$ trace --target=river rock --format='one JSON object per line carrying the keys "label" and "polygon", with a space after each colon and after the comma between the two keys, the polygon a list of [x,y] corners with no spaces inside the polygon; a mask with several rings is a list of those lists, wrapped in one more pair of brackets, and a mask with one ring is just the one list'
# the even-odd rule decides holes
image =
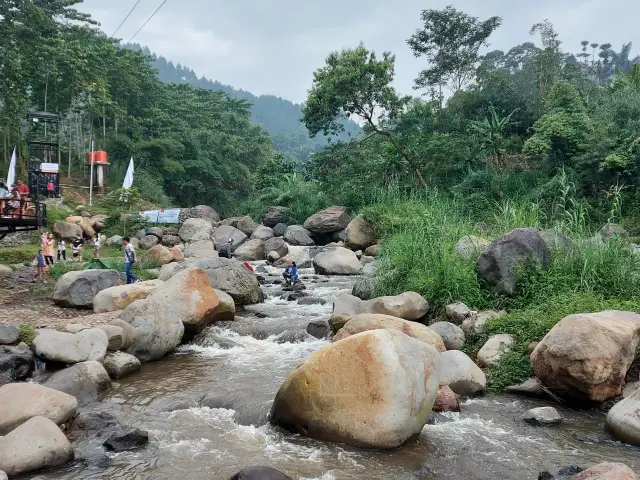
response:
{"label": "river rock", "polygon": [[211,220],[200,218],[188,218],[182,225],[178,233],[179,237],[185,242],[195,241],[196,239],[211,239],[212,231],[213,226]]}
{"label": "river rock", "polygon": [[559,249],[567,249],[572,247],[573,243],[571,239],[564,235],[552,229],[544,230],[539,232],[541,237],[547,246],[550,250]]}
{"label": "river rock", "polygon": [[264,260],[266,255],[265,246],[265,242],[261,240],[257,239],[248,240],[235,250],[234,255],[238,260],[245,261],[255,261]]}
{"label": "river rock", "polygon": [[346,247],[353,249],[365,249],[370,246],[375,244],[376,240],[376,237],[374,225],[369,221],[365,220],[363,216],[358,215],[348,224],[345,230],[345,237],[346,235],[345,243]]}
{"label": "river rock", "polygon": [[547,397],[547,393],[543,390],[542,386],[537,378],[533,377],[524,381],[520,384],[506,387],[505,392],[512,394],[527,396],[535,398],[543,398]]}
{"label": "river rock", "polygon": [[61,238],[66,241],[71,242],[77,239],[82,238],[83,234],[82,228],[78,225],[61,221],[59,221],[54,224],[53,228],[53,232],[57,238]]}
{"label": "river rock", "polygon": [[321,234],[336,232],[345,229],[351,221],[346,208],[341,206],[333,206],[316,213],[304,221],[304,228],[314,233]]}
{"label": "river rock", "polygon": [[190,210],[195,210],[197,218],[201,218],[210,220],[214,222],[219,222],[220,218],[219,214],[211,207],[207,205],[199,205]]}
{"label": "river rock", "polygon": [[371,313],[371,306],[374,301],[364,301],[359,298],[352,295],[342,295],[334,300],[333,310],[333,314],[345,315],[351,317],[364,313]]}
{"label": "river rock", "polygon": [[222,220],[220,224],[222,226],[230,226],[237,229],[238,225],[238,224],[242,218],[242,217],[238,216],[236,217],[230,217]]}
{"label": "river rock", "polygon": [[362,269],[362,265],[353,251],[341,247],[323,251],[317,254],[313,260],[314,269],[317,274],[326,275],[357,275]]}
{"label": "river rock", "polygon": [[632,469],[626,465],[621,463],[603,462],[587,469],[570,477],[569,480],[637,480],[637,476]]}
{"label": "river rock", "polygon": [[464,352],[453,350],[440,353],[440,368],[439,373],[441,386],[448,385],[454,392],[463,397],[474,397],[483,394],[486,387],[486,375]]}
{"label": "river rock", "polygon": [[159,241],[157,236],[153,235],[146,235],[141,239],[140,240],[140,248],[147,249],[149,249],[154,246],[158,244]]}
{"label": "river rock", "polygon": [[599,232],[601,238],[606,241],[616,238],[625,241],[628,239],[629,235],[625,229],[619,225],[612,223],[608,223],[603,226]]}
{"label": "river rock", "polygon": [[34,370],[35,366],[34,355],[30,350],[7,346],[0,346],[0,384],[9,383],[27,378]]}
{"label": "river rock", "polygon": [[311,321],[307,326],[307,333],[312,336],[319,339],[323,339],[327,338],[331,335],[332,331],[332,327],[330,323],[323,320]]}
{"label": "river rock", "polygon": [[564,318],[550,330],[530,356],[535,374],[545,386],[558,396],[580,402],[602,402],[621,394],[626,374],[634,359],[640,338],[640,315],[632,312],[616,311],[570,315]]}
{"label": "river rock", "polygon": [[331,344],[313,353],[288,376],[275,398],[270,415],[271,422],[294,432],[325,441],[345,443],[356,447],[389,449],[396,448],[421,431],[427,421],[438,392],[437,350],[396,330],[381,329],[361,333]]}
{"label": "river rock", "polygon": [[277,223],[273,228],[273,233],[275,237],[283,237],[286,232],[288,225],[284,223]]}
{"label": "river rock", "polygon": [[401,294],[393,296],[385,296],[376,298],[372,300],[371,311],[373,313],[389,315],[409,320],[415,321],[424,317],[427,313],[429,309],[428,302],[419,294],[415,292],[405,292]]}
{"label": "river rock", "polygon": [[62,431],[50,420],[42,416],[35,416],[0,439],[0,469],[12,477],[41,469],[61,466],[73,460],[74,454],[72,447]]}
{"label": "river rock", "polygon": [[442,413],[443,412],[460,412],[460,406],[458,397],[454,391],[448,386],[443,386],[439,388],[435,403],[433,409],[434,412]]}
{"label": "river rock", "polygon": [[269,207],[263,219],[263,224],[269,227],[273,227],[281,223],[286,223],[291,210],[289,208],[281,206],[273,206]]}
{"label": "river rock", "polygon": [[181,243],[182,239],[177,235],[167,235],[165,234],[162,239],[162,245],[163,245],[170,248],[175,246]]}
{"label": "river rock", "polygon": [[258,226],[255,221],[249,216],[244,216],[238,221],[237,228],[248,236],[250,237],[255,232]]}
{"label": "river rock", "polygon": [[424,325],[388,315],[374,314],[359,314],[347,322],[333,338],[333,342],[337,342],[353,335],[366,331],[381,329],[392,329],[400,331],[408,336],[434,347],[440,352],[446,351],[444,343],[439,335],[428,327]]}
{"label": "river rock", "polygon": [[155,245],[150,248],[146,255],[149,260],[157,263],[161,265],[165,264],[170,263],[174,260],[173,255],[170,249],[162,245]]}
{"label": "river rock", "polygon": [[13,383],[0,386],[0,435],[6,435],[17,427],[33,417],[42,416],[47,418],[59,425],[64,423],[74,415],[78,406],[76,398],[65,393],[34,383]]}
{"label": "river rock", "polygon": [[13,269],[10,266],[6,265],[0,264],[0,276],[7,276],[12,274],[13,273]]}
{"label": "river rock", "polygon": [[154,290],[165,283],[160,280],[149,280],[107,288],[99,292],[93,300],[93,307],[94,313],[101,313],[112,312],[124,309],[136,300],[145,298]]}
{"label": "river rock", "polygon": [[343,328],[344,326],[352,317],[351,315],[333,313],[330,318],[329,321],[333,331],[336,332]]}
{"label": "river rock", "polygon": [[486,247],[490,245],[491,241],[480,237],[470,235],[461,237],[454,247],[454,251],[456,254],[471,260],[477,260],[480,255]]}
{"label": "river rock", "polygon": [[123,342],[122,349],[127,349],[132,345],[137,333],[136,329],[131,325],[129,323],[125,322],[119,318],[115,318],[108,324],[121,328],[123,332],[123,336],[122,341]]}
{"label": "river rock", "polygon": [[94,361],[87,361],[72,366],[59,371],[55,373],[45,382],[44,386],[66,393],[75,397],[81,406],[98,400],[101,393],[107,390],[111,387],[111,382],[108,374],[101,363]]}
{"label": "river rock", "polygon": [[447,350],[460,350],[465,342],[465,335],[462,329],[453,323],[447,322],[437,322],[429,326],[429,328],[439,334],[442,339]]}
{"label": "river rock", "polygon": [[102,330],[95,328],[91,328],[79,332],[75,334],[67,333],[49,329],[37,329],[32,348],[37,356],[46,361],[57,362],[67,364],[73,364],[90,360],[102,361],[105,357],[108,345],[108,339],[106,334]]}
{"label": "river rock", "polygon": [[80,271],[72,271],[64,274],[57,282],[54,288],[52,298],[55,304],[62,307],[89,308],[93,308],[93,300],[98,293],[103,290],[117,285],[120,278],[120,276],[117,270],[82,270]]}
{"label": "river rock", "polygon": [[510,334],[498,334],[498,335],[491,336],[478,352],[477,357],[478,364],[482,367],[490,367],[497,363],[503,354],[509,351],[511,346],[516,342]]}
{"label": "river rock", "polygon": [[147,444],[149,439],[148,436],[148,432],[134,427],[118,427],[104,442],[104,446],[115,452],[119,452],[137,449]]}
{"label": "river rock", "polygon": [[200,259],[188,260],[176,265],[171,274],[172,276],[186,269],[195,267],[203,269],[206,273],[213,288],[221,290],[229,294],[234,300],[237,305],[245,305],[258,303],[262,301],[262,294],[259,283],[254,273],[247,268],[240,262],[234,259],[218,258],[210,258],[208,259]]}
{"label": "river rock", "polygon": [[213,289],[219,301],[218,306],[214,309],[212,322],[227,321],[233,321],[235,316],[236,309],[234,300],[230,295],[222,291],[223,290]]}
{"label": "river rock", "polygon": [[459,302],[459,303],[450,304],[445,307],[445,314],[453,323],[457,325],[461,325],[467,318],[471,316],[472,312],[464,303]]}
{"label": "river rock", "polygon": [[0,345],[11,345],[19,342],[19,332],[17,327],[13,325],[0,325]]}
{"label": "river rock", "polygon": [[368,277],[364,277],[358,279],[355,283],[352,290],[352,295],[359,298],[363,300],[369,300],[374,298],[375,289],[374,280]]}
{"label": "river rock", "polygon": [[[109,237],[106,242],[106,245],[111,246],[113,246],[122,245],[123,237],[119,235],[116,235]],[[74,240],[69,240],[72,241]]]}
{"label": "river rock", "polygon": [[135,356],[122,352],[111,352],[105,358],[104,363],[104,367],[111,379],[118,379],[140,370],[141,364],[139,360]]}
{"label": "river rock", "polygon": [[265,241],[264,245],[265,251],[269,252],[274,251],[279,254],[280,258],[285,257],[289,253],[289,249],[287,243],[282,238],[278,237],[274,237]]}
{"label": "river rock", "polygon": [[279,260],[280,259],[280,255],[275,251],[270,251],[267,255],[266,259],[267,259],[268,262],[273,263]]}
{"label": "river rock", "polygon": [[215,231],[214,236],[215,246],[218,251],[229,239],[234,239],[233,248],[236,249],[246,241],[248,236],[238,229],[231,226],[222,225]]}
{"label": "river rock", "polygon": [[539,407],[528,410],[520,417],[523,422],[537,426],[547,426],[560,424],[562,421],[562,417],[556,409],[552,407]]}
{"label": "river rock", "polygon": [[193,242],[189,243],[185,246],[184,253],[184,258],[210,258],[217,257],[218,253],[214,247],[214,242],[211,240],[200,240]]}
{"label": "river rock", "polygon": [[380,251],[380,245],[376,244],[375,244],[368,247],[364,250],[364,255],[366,256],[373,257],[377,257]]}
{"label": "river rock", "polygon": [[291,477],[269,467],[259,466],[255,467],[251,467],[243,470],[231,477],[227,480],[291,480]]}
{"label": "river rock", "polygon": [[108,351],[117,351],[123,348],[124,343],[124,339],[126,334],[123,328],[118,326],[112,325],[100,325],[96,328],[98,328],[106,333],[108,340]]}
{"label": "river rock", "polygon": [[542,266],[549,265],[550,253],[548,248],[538,231],[532,228],[520,228],[512,231],[496,240],[483,251],[476,264],[477,271],[480,278],[494,289],[495,293],[506,294],[514,294],[517,286],[517,269],[526,264],[534,264]]}
{"label": "river rock", "polygon": [[292,225],[287,227],[283,238],[288,244],[296,246],[311,246],[315,245],[315,241],[311,237],[310,232],[301,226],[297,225]]}
{"label": "river rock", "polygon": [[640,446],[640,390],[636,389],[634,392],[613,406],[606,417],[605,428],[615,439],[624,443]]}
{"label": "river rock", "polygon": [[255,239],[265,241],[269,239],[274,237],[274,233],[272,229],[263,225],[259,225],[254,231],[249,239],[253,240]]}

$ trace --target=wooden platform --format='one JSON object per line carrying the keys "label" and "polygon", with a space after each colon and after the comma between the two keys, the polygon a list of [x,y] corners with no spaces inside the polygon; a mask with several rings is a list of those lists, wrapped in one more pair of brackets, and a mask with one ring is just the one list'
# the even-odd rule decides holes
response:
{"label": "wooden platform", "polygon": [[8,215],[4,215],[4,211],[0,211],[0,240],[10,233],[24,231],[36,230],[47,225],[46,216],[46,206],[43,202],[28,202],[28,207],[22,209],[16,214]]}

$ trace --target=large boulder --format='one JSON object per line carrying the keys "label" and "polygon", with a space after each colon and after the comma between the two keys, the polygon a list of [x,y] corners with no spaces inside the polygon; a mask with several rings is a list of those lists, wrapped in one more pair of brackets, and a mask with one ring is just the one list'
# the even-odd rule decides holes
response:
{"label": "large boulder", "polygon": [[303,227],[299,225],[292,225],[287,227],[283,238],[288,244],[296,246],[311,246],[315,245],[315,241],[311,238],[311,234],[308,230]]}
{"label": "large boulder", "polygon": [[99,292],[93,300],[93,309],[95,313],[101,313],[112,312],[124,309],[136,300],[144,299],[154,290],[165,283],[160,280],[150,280],[129,284],[121,285],[105,289]]}
{"label": "large boulder", "polygon": [[400,331],[409,336],[424,343],[434,347],[440,352],[445,351],[445,346],[443,340],[437,333],[426,326],[418,323],[387,315],[373,314],[359,314],[347,322],[333,338],[333,343],[362,332],[367,331],[381,329],[392,329]]}
{"label": "large boulder", "polygon": [[472,315],[472,312],[466,304],[460,302],[458,303],[450,304],[445,306],[445,313],[448,318],[456,325],[460,325],[468,318]]}
{"label": "large boulder", "polygon": [[559,249],[567,249],[572,247],[573,243],[571,239],[564,235],[556,231],[551,229],[539,231],[541,237],[547,246],[550,250]]}
{"label": "large boulder", "polygon": [[122,352],[114,352],[107,355],[104,361],[104,367],[111,379],[118,379],[140,370],[141,366],[139,359],[132,355]]}
{"label": "large boulder", "polygon": [[217,257],[218,253],[215,249],[214,242],[211,240],[200,240],[186,244],[184,249],[183,256],[186,258],[208,258]]}
{"label": "large boulder", "polygon": [[80,363],[54,373],[44,384],[46,387],[66,393],[75,397],[81,406],[98,400],[101,393],[107,390],[111,387],[111,382],[108,374],[102,364],[96,361],[89,361]]}
{"label": "large boulder", "polygon": [[160,227],[150,227],[146,229],[146,235],[152,235],[157,236],[158,240],[162,240],[164,233],[163,229]]}
{"label": "large boulder", "polygon": [[429,309],[428,302],[419,294],[415,292],[405,292],[401,294],[393,296],[385,296],[376,298],[372,300],[371,311],[373,313],[389,315],[409,320],[415,321],[424,317],[427,313]]}
{"label": "large boulder", "polygon": [[149,260],[158,263],[159,265],[163,265],[174,261],[174,256],[171,250],[165,246],[161,245],[155,245],[149,249],[146,255]]}
{"label": "large boulder", "polygon": [[341,206],[333,206],[316,213],[305,220],[303,227],[311,232],[319,234],[333,233],[344,229],[348,226],[351,220],[346,208]]}
{"label": "large boulder", "polygon": [[242,217],[237,216],[239,217],[230,217],[225,219],[221,221],[221,226],[231,226],[237,229],[238,225],[238,224],[242,218]]}
{"label": "large boulder", "polygon": [[177,266],[170,272],[167,272],[167,278],[171,278],[174,275],[188,268],[195,267],[203,269],[206,273],[213,288],[221,290],[229,294],[234,300],[236,304],[241,305],[255,304],[261,302],[263,297],[258,280],[255,275],[240,262],[234,259],[218,258],[211,258],[207,259],[202,259],[188,260],[175,265]]}
{"label": "large boulder", "polygon": [[376,257],[378,256],[380,252],[380,248],[381,248],[379,244],[375,244],[370,246],[364,250],[364,255],[370,257]]}
{"label": "large boulder", "polygon": [[278,237],[274,237],[266,240],[264,246],[266,252],[268,253],[274,251],[279,254],[280,258],[285,257],[289,253],[289,249],[287,244],[283,238]]}
{"label": "large boulder", "polygon": [[506,334],[498,334],[489,338],[477,353],[477,357],[478,365],[482,367],[491,367],[499,361],[503,354],[509,351],[511,346],[515,343],[513,336]]}
{"label": "large boulder", "polygon": [[222,225],[215,231],[214,236],[215,246],[216,250],[219,250],[221,246],[228,242],[229,239],[233,239],[233,245],[234,249],[237,248],[245,242],[248,238],[246,234],[236,228],[232,226]]}
{"label": "large boulder", "polygon": [[0,324],[0,345],[9,345],[13,344],[18,343],[20,336],[18,328],[14,325],[4,325]]}
{"label": "large boulder", "polygon": [[350,317],[365,313],[371,313],[371,307],[372,301],[365,301],[353,295],[341,295],[334,301],[332,314],[341,315],[345,315]]}
{"label": "large boulder", "polygon": [[549,263],[550,253],[548,248],[538,231],[532,228],[521,228],[512,231],[496,240],[483,251],[476,264],[479,277],[494,289],[496,293],[512,294],[516,292],[518,268],[528,264],[545,266]]}
{"label": "large boulder", "polygon": [[123,237],[119,235],[116,235],[109,237],[106,242],[106,245],[111,246],[115,246],[122,245],[123,239]]}
{"label": "large boulder", "polygon": [[290,213],[290,209],[286,207],[280,206],[273,206],[269,207],[263,219],[263,224],[269,227],[273,227],[279,224],[288,222],[288,217]]}
{"label": "large boulder", "polygon": [[9,383],[27,378],[34,370],[35,366],[34,355],[30,350],[2,345],[0,348],[0,384]]}
{"label": "large boulder", "polygon": [[217,307],[214,309],[212,322],[225,321],[233,321],[235,316],[236,309],[234,299],[229,295],[221,290],[215,289],[214,290],[219,302]]}
{"label": "large boulder", "polygon": [[235,250],[234,255],[238,260],[245,261],[253,261],[264,260],[266,255],[265,242],[261,240],[257,239],[253,239],[247,241]]}
{"label": "large boulder", "polygon": [[55,237],[61,238],[66,241],[71,242],[75,240],[83,237],[83,230],[79,225],[65,222],[63,221],[59,221],[54,224],[53,229],[53,233],[57,236]]}
{"label": "large boulder", "polygon": [[155,246],[158,245],[159,241],[158,237],[154,235],[146,235],[140,240],[139,247],[145,249],[150,249]]}
{"label": "large boulder", "polygon": [[162,239],[162,245],[169,247],[173,247],[181,243],[182,243],[182,239],[177,235],[169,235],[165,234]]}
{"label": "large boulder", "polygon": [[[167,280],[172,276],[180,269],[180,265],[177,263],[170,263],[162,266],[158,275],[158,280],[163,281],[163,282]],[[218,257],[215,254],[214,257]],[[210,258],[212,257],[207,257]]]}
{"label": "large boulder", "polygon": [[73,364],[91,360],[102,361],[106,354],[108,346],[108,338],[104,331],[96,328],[88,328],[75,333],[60,332],[52,329],[38,329],[34,338],[32,348],[36,355],[45,361],[67,364]]}
{"label": "large boulder", "polygon": [[433,409],[433,411],[438,413],[443,412],[460,412],[460,407],[459,400],[457,395],[450,387],[446,386],[442,386],[439,390]]}
{"label": "large boulder", "polygon": [[195,217],[200,218],[207,219],[215,222],[219,222],[220,218],[219,214],[211,207],[206,205],[199,205],[191,209],[191,210],[195,212]]}
{"label": "large boulder", "polygon": [[465,353],[455,350],[450,350],[440,354],[439,370],[440,386],[448,385],[455,393],[464,397],[472,397],[483,394],[486,387],[486,377],[484,373]]}
{"label": "large boulder", "polygon": [[474,261],[479,257],[482,252],[491,242],[486,239],[471,235],[461,237],[454,247],[454,252],[458,255]]}
{"label": "large boulder", "polygon": [[250,237],[256,230],[258,226],[254,220],[249,216],[244,216],[238,221],[237,228],[248,236]]}
{"label": "large boulder", "polygon": [[0,469],[12,477],[41,469],[61,466],[73,460],[74,452],[67,438],[57,425],[46,417],[38,416],[29,420],[0,439]]}
{"label": "large boulder", "polygon": [[52,298],[55,304],[63,307],[82,308],[92,308],[94,299],[99,292],[105,289],[116,286],[120,280],[120,276],[118,270],[82,270],[80,271],[73,271],[65,273],[57,282],[54,288]]}
{"label": "large boulder", "polygon": [[252,234],[250,238],[251,240],[256,239],[266,241],[274,237],[274,233],[272,229],[263,225],[259,225]]}
{"label": "large boulder", "polygon": [[122,327],[113,325],[99,325],[97,328],[103,331],[107,335],[108,341],[108,351],[117,351],[124,347],[124,344],[127,333]]}
{"label": "large boulder", "polygon": [[439,334],[442,339],[447,350],[460,350],[463,346],[465,342],[465,335],[462,329],[453,323],[447,322],[436,322],[428,327]]}
{"label": "large boulder", "polygon": [[599,232],[601,238],[606,241],[616,238],[623,241],[627,240],[629,236],[628,232],[624,228],[619,225],[612,223],[608,223],[603,226]]}
{"label": "large boulder", "polygon": [[183,241],[188,242],[206,239],[205,237],[211,238],[212,232],[212,223],[210,220],[202,218],[188,218],[182,225],[178,233],[179,236]]}
{"label": "large boulder", "polygon": [[365,220],[363,216],[357,215],[347,226],[345,232],[346,236],[345,245],[349,248],[356,250],[363,250],[370,246],[374,245],[376,241],[376,237],[374,225],[370,221]]}
{"label": "large boulder", "polygon": [[362,269],[362,265],[353,251],[345,248],[338,247],[325,250],[317,254],[313,260],[313,264],[315,272],[322,275],[357,275]]}
{"label": "large boulder", "polygon": [[279,223],[272,227],[274,236],[277,237],[283,237],[286,232],[288,225],[284,223]]}
{"label": "large boulder", "polygon": [[569,480],[637,480],[638,477],[632,469],[626,465],[621,463],[603,462],[578,473],[570,477]]}
{"label": "large boulder", "polygon": [[628,396],[613,406],[606,417],[605,428],[616,440],[633,445],[640,446],[640,389],[637,389]]}
{"label": "large boulder", "polygon": [[531,356],[534,373],[547,388],[560,397],[579,402],[602,402],[621,394],[626,374],[634,359],[640,339],[640,315],[632,312],[618,311],[603,311],[605,312],[570,315],[564,318],[553,327],[536,347]]}
{"label": "large boulder", "polygon": [[72,417],[76,412],[78,405],[76,398],[65,393],[34,383],[13,383],[0,386],[0,435],[5,435],[31,418],[38,416],[44,416],[59,425],[64,423]]}
{"label": "large boulder", "polygon": [[270,415],[271,422],[294,432],[325,441],[345,443],[356,447],[389,449],[398,447],[422,430],[434,404],[438,390],[438,353],[435,348],[395,330],[380,329],[361,333],[329,345],[313,353],[288,376],[275,398]]}

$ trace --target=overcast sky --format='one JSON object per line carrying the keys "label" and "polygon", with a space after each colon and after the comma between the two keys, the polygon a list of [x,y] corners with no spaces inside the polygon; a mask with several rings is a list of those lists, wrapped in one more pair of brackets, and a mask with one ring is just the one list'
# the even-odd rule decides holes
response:
{"label": "overcast sky", "polygon": [[[429,2],[413,0],[233,0],[168,0],[158,13],[133,40],[174,62],[189,66],[200,75],[258,94],[272,94],[298,102],[303,101],[312,81],[312,72],[323,64],[326,56],[332,50],[355,46],[362,40],[368,48],[378,51],[389,50],[397,55],[396,86],[402,93],[412,93],[412,81],[421,67],[420,60],[413,57],[405,42],[420,25],[420,11],[426,8],[440,9],[449,4],[482,19],[495,15],[503,17],[503,24],[491,38],[491,48],[504,50],[531,39],[528,33],[532,25],[547,18],[554,24],[563,42],[564,50],[579,52],[581,40],[612,44],[617,52],[623,42],[634,41],[633,56],[640,53],[640,31],[637,26],[640,9],[639,0],[539,0],[535,1],[511,0],[433,0]],[[112,34],[134,4],[135,0],[85,0],[79,9],[90,12],[108,34]],[[116,36],[127,41],[163,0],[142,0]]]}

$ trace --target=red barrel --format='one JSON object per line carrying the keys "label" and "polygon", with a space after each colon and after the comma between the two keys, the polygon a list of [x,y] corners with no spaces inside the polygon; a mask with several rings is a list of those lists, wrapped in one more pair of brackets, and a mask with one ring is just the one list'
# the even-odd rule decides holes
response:
{"label": "red barrel", "polygon": [[106,164],[107,162],[107,152],[103,151],[97,151],[93,152],[88,152],[88,163],[102,163]]}

